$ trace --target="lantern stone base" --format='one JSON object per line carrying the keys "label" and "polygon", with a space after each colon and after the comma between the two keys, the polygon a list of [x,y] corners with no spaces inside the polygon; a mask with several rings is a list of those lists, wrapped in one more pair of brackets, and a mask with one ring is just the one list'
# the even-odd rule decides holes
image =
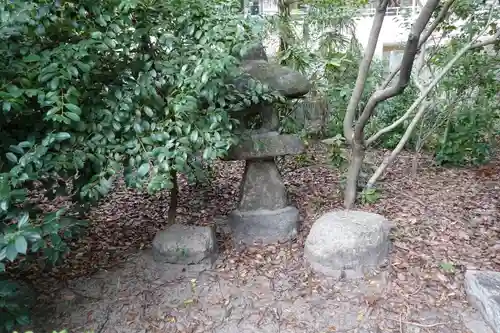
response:
{"label": "lantern stone base", "polygon": [[237,244],[243,244],[250,245],[254,243],[268,244],[280,241],[287,241],[292,239],[297,235],[297,231],[299,224],[299,213],[298,209],[292,206],[288,206],[284,208],[272,210],[263,209],[251,211],[242,211],[236,210],[230,213],[228,217],[228,223],[233,235],[234,242]]}

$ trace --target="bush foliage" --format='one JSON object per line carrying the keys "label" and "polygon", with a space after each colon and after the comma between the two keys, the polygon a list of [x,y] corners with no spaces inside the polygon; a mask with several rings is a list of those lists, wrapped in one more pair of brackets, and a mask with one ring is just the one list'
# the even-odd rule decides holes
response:
{"label": "bush foliage", "polygon": [[[499,117],[500,101],[498,94],[499,77],[499,43],[485,48],[478,48],[462,57],[444,77],[428,96],[431,105],[406,144],[408,149],[421,151],[423,149],[434,155],[437,163],[457,165],[485,163],[490,160],[500,127]],[[344,0],[309,0],[311,7],[304,18],[283,20],[278,25],[274,19],[272,27],[278,27],[286,40],[287,49],[278,54],[288,64],[308,74],[314,84],[314,98],[321,96],[329,106],[327,115],[322,121],[325,128],[324,136],[330,138],[342,133],[344,115],[354,87],[362,54],[361,46],[355,37],[354,11],[335,8],[346,4]],[[468,41],[493,34],[498,28],[496,23],[500,17],[500,10],[490,5],[471,0],[456,0],[446,19],[434,33],[441,36],[442,43],[428,42],[422,71],[432,78],[441,70]],[[414,81],[418,76],[415,70],[405,92],[377,105],[375,113],[365,128],[368,136],[391,124],[405,113],[420,94]],[[371,66],[359,107],[363,108],[369,96],[387,77],[387,65],[375,58]],[[412,118],[410,117],[399,126],[383,136],[376,142],[376,146],[391,149],[396,147]],[[304,126],[291,117],[283,117],[283,128],[289,132],[304,132]],[[350,1],[350,9],[354,9],[364,2]],[[293,29],[298,24],[303,26],[303,36]],[[409,28],[414,19],[409,17],[403,23]],[[311,114],[322,114],[312,109]]]}
{"label": "bush foliage", "polygon": [[[200,166],[199,152],[206,163],[224,155],[235,140],[235,122],[230,113],[272,96],[259,82],[251,82],[248,91],[239,91],[231,82],[239,73],[239,58],[258,36],[254,22],[240,14],[239,2],[188,0],[105,0],[101,1],[79,0],[13,0],[0,3],[0,50],[2,57],[0,81],[0,270],[4,270],[7,263],[43,249],[44,257],[55,264],[68,249],[64,242],[84,222],[71,217],[63,209],[43,214],[27,201],[28,188],[41,183],[49,197],[68,196],[83,210],[109,192],[116,174],[123,172],[128,185],[152,192],[172,188],[175,174],[182,173],[194,178]],[[25,324],[28,320],[26,308],[3,300],[15,291],[13,284],[0,285],[0,321],[8,331],[16,324]]]}

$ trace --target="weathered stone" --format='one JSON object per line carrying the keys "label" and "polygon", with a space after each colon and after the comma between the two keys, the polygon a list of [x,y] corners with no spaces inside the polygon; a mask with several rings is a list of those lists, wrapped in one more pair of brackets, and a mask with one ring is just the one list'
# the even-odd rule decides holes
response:
{"label": "weathered stone", "polygon": [[249,48],[241,58],[241,60],[247,61],[250,60],[263,60],[267,61],[268,59],[264,46],[262,43],[258,43]]}
{"label": "weathered stone", "polygon": [[310,264],[312,269],[329,276],[344,276],[348,278],[357,278],[369,275],[382,264],[386,261],[390,244],[389,239],[390,223],[381,215],[360,211],[346,211],[342,210],[327,213],[322,216],[314,223],[306,240],[305,247],[305,258]]}
{"label": "weathered stone", "polygon": [[281,135],[277,132],[266,132],[252,135],[249,139],[243,140],[236,146],[231,148],[226,159],[235,160],[269,159],[278,156],[299,154],[303,152],[305,148],[301,139],[293,135]]}
{"label": "weathered stone", "polygon": [[488,271],[468,270],[465,274],[465,287],[468,298],[471,303],[482,315],[484,319],[492,328],[495,333],[500,333],[500,272]]}
{"label": "weathered stone", "polygon": [[243,71],[247,73],[259,81],[268,85],[270,89],[278,92],[285,97],[292,98],[298,98],[308,93],[311,87],[309,80],[304,76],[298,72],[286,67],[273,63],[269,63],[264,60],[251,60],[243,63],[242,66]]}
{"label": "weathered stone", "polygon": [[251,133],[263,133],[271,131],[276,131],[279,127],[280,124],[278,114],[274,110],[272,105],[267,103],[258,103],[260,104],[255,104],[237,113],[233,113],[233,118],[237,119],[239,122],[240,129],[244,131],[250,128],[255,126],[255,116],[258,115],[261,119],[261,127],[257,129],[253,128]]}
{"label": "weathered stone", "polygon": [[296,125],[300,128],[305,130],[307,134],[319,135],[326,130],[327,121],[332,113],[330,106],[326,98],[317,96],[310,98],[301,100],[300,103],[295,103],[292,115]]}
{"label": "weathered stone", "polygon": [[266,104],[262,103],[260,106],[260,110],[259,111],[262,121],[262,125],[259,130],[263,133],[267,132],[271,132],[275,131],[279,129],[280,123],[278,114],[274,109],[272,105],[266,103]]}
{"label": "weathered stone", "polygon": [[494,333],[491,328],[484,320],[479,312],[471,308],[460,311],[461,319],[465,327],[472,333]]}
{"label": "weathered stone", "polygon": [[263,209],[271,210],[285,208],[288,203],[287,192],[281,176],[274,161],[272,160],[262,160],[258,161],[247,161],[241,187],[239,209],[243,211],[251,211]]}
{"label": "weathered stone", "polygon": [[[291,239],[297,232],[299,214],[297,209],[288,205],[288,198],[285,186],[274,161],[274,157],[291,154],[303,153],[304,147],[300,139],[292,136],[282,136],[276,131],[279,126],[279,118],[271,104],[259,103],[239,112],[235,116],[240,122],[241,129],[249,130],[249,123],[255,120],[251,118],[259,114],[261,122],[261,128],[252,130],[252,135],[250,139],[245,139],[230,151],[227,159],[246,160],[246,167],[240,191],[239,209],[229,215],[228,223],[236,242],[251,243],[258,241],[266,243]],[[248,89],[252,78],[268,85],[271,90],[281,93],[284,97],[295,98],[305,95],[310,90],[310,84],[306,77],[297,72],[279,65],[268,63],[266,54],[262,45],[258,45],[243,56],[242,69],[244,73],[233,81],[237,89],[244,92]]]}
{"label": "weathered stone", "polygon": [[289,206],[281,209],[271,210],[264,209],[252,211],[243,211],[235,210],[229,214],[228,222],[232,231],[235,243],[251,244],[255,242],[261,242],[265,244],[289,240],[296,236],[297,232],[299,217],[299,212],[294,206]]}
{"label": "weathered stone", "polygon": [[208,227],[190,226],[175,224],[166,229],[157,233],[153,241],[153,256],[155,261],[176,264],[193,264],[212,263],[216,258],[217,249],[214,228]]}

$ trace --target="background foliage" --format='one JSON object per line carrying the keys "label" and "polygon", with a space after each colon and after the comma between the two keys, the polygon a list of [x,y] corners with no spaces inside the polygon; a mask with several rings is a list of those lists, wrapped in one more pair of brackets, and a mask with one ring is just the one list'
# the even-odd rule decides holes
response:
{"label": "background foliage", "polygon": [[[499,75],[499,46],[477,50],[463,57],[450,73],[444,78],[429,97],[432,105],[406,145],[406,149],[425,150],[434,155],[437,163],[458,165],[484,163],[490,159],[499,129],[498,112],[500,108],[498,95]],[[320,1],[308,1],[309,9],[301,16],[294,16],[277,24],[281,16],[274,17],[271,31],[285,31],[282,38],[286,38],[289,49],[279,51],[278,58],[309,75],[314,84],[315,89],[310,100],[317,100],[319,95],[328,104],[327,115],[322,120],[324,128],[320,136],[332,138],[342,132],[342,124],[346,108],[353,89],[362,55],[361,45],[355,38],[355,28],[354,19],[357,11],[364,2]],[[440,27],[425,57],[423,71],[435,75],[456,53],[465,43],[474,38],[484,29],[487,18],[498,18],[498,10],[488,11],[489,7],[481,2],[466,0],[456,0],[447,19]],[[404,114],[420,93],[413,80],[403,93],[378,105],[374,116],[366,128],[367,136],[391,124]],[[307,136],[308,132],[302,118],[304,111],[314,117],[322,113],[313,102],[291,105],[283,114],[283,130]],[[369,96],[385,79],[387,65],[380,60],[374,59],[359,108],[363,108]],[[397,145],[412,118],[378,140],[375,146],[392,149]],[[301,26],[306,33],[290,33],[295,26]],[[403,24],[408,26],[413,22],[408,18]],[[489,33],[496,31],[493,23]],[[293,117],[298,109],[300,117]]]}

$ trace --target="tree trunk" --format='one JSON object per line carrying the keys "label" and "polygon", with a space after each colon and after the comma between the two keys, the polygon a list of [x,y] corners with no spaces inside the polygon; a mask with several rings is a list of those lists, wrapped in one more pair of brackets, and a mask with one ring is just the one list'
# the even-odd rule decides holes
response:
{"label": "tree trunk", "polygon": [[[420,50],[421,46],[423,46],[429,38],[439,25],[446,17],[450,8],[456,0],[448,0],[442,7],[435,20],[430,26],[420,37],[418,45],[417,52]],[[400,71],[402,64],[398,64],[400,65],[388,75],[381,87],[381,89],[387,88],[396,75]]]}
{"label": "tree trunk", "polygon": [[355,203],[357,194],[357,187],[359,175],[363,162],[365,152],[364,137],[364,128],[366,121],[360,126],[355,126],[359,129],[356,135],[353,129],[354,121],[357,109],[363,92],[375,51],[384,19],[388,3],[388,0],[380,0],[371,28],[369,42],[365,50],[363,58],[360,64],[354,90],[349,101],[343,123],[343,130],[345,139],[351,150],[351,156],[347,174],[346,185],[344,193],[344,207],[348,209],[352,208]]}
{"label": "tree trunk", "polygon": [[[283,0],[278,0],[278,15],[282,25],[285,26],[284,31],[282,30],[279,37],[279,46],[278,53],[283,53],[290,48],[289,47],[290,34],[289,29],[292,29],[290,22],[291,17],[290,4]],[[287,65],[286,61],[281,61],[280,64],[284,66]]]}
{"label": "tree trunk", "polygon": [[354,205],[356,200],[357,192],[357,188],[359,175],[362,167],[365,154],[365,148],[363,144],[356,140],[353,140],[351,147],[351,153],[349,166],[347,174],[346,185],[344,193],[344,207],[347,209],[351,209]]}
{"label": "tree trunk", "polygon": [[[358,73],[354,88],[350,98],[344,118],[343,125],[343,130],[346,141],[349,145],[354,139],[354,132],[353,127],[357,110],[361,99],[368,76],[371,64],[374,56],[380,33],[383,23],[388,3],[388,0],[380,0],[372,25],[369,36],[368,44],[365,49],[363,58],[358,69]],[[362,130],[366,123],[360,125]]]}
{"label": "tree trunk", "polygon": [[178,203],[178,195],[179,191],[177,177],[177,172],[174,168],[170,172],[170,176],[173,183],[173,186],[170,192],[170,202],[167,214],[167,222],[170,226],[170,224],[174,224],[176,219],[176,214]]}
{"label": "tree trunk", "polygon": [[309,23],[306,18],[303,23],[303,28],[302,30],[305,47],[307,48],[309,47],[310,35],[310,30]]}

